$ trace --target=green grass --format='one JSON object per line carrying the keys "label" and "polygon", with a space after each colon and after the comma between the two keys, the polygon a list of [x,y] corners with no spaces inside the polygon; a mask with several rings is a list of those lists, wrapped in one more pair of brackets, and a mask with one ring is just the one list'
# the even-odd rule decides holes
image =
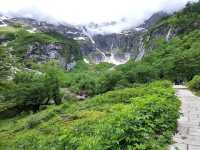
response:
{"label": "green grass", "polygon": [[0,26],[0,31],[1,35],[3,33],[15,33],[21,30],[23,28],[19,27],[16,27],[8,25],[9,26],[1,27]]}
{"label": "green grass", "polygon": [[8,26],[6,27],[0,27],[0,33],[14,33],[14,32],[18,31],[18,28],[12,27],[13,26]]}

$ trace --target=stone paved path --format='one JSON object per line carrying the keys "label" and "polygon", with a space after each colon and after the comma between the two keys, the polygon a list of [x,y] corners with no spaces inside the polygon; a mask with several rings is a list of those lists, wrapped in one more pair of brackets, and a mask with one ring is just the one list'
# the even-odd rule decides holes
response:
{"label": "stone paved path", "polygon": [[182,103],[181,109],[181,113],[184,113],[178,121],[178,132],[173,138],[174,144],[170,146],[169,150],[200,150],[200,97],[195,96],[194,94],[185,87],[183,86],[174,86],[175,90],[176,88],[176,93]]}

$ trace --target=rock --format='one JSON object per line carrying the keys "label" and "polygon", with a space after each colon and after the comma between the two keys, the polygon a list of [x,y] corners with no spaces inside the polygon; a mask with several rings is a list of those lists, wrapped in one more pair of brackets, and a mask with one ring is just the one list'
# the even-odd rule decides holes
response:
{"label": "rock", "polygon": [[37,42],[34,43],[30,45],[28,45],[28,47],[26,57],[27,58],[37,59],[39,61],[44,61],[48,59],[55,59],[59,57],[59,51],[61,51],[63,47],[61,45],[57,44],[41,44]]}
{"label": "rock", "polygon": [[57,43],[53,44],[41,44],[37,42],[34,43],[28,46],[28,47],[26,55],[26,59],[32,59],[37,61],[38,62],[44,62],[53,59],[57,59],[62,67],[68,69],[66,70],[70,70],[75,67],[76,63],[73,59],[75,58],[73,57],[71,57],[70,60],[66,58],[66,57],[61,54],[61,52],[63,49],[64,48],[62,44]]}
{"label": "rock", "polygon": [[74,60],[73,62],[66,64],[66,69],[69,70],[73,69],[76,65],[76,62]]}

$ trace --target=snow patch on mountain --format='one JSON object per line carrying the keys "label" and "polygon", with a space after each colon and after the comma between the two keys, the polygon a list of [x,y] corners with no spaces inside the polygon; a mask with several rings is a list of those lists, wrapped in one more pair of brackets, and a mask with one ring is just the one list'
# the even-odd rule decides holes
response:
{"label": "snow patch on mountain", "polygon": [[85,58],[83,59],[85,63],[89,64],[90,63],[88,59]]}
{"label": "snow patch on mountain", "polygon": [[5,22],[6,18],[7,20],[8,18],[4,16],[0,16],[0,27],[6,27],[7,25]]}
{"label": "snow patch on mountain", "polygon": [[88,31],[86,27],[85,26],[81,26],[80,28],[84,35],[88,37],[92,43],[93,44],[95,44],[95,42],[92,36],[92,33]]}
{"label": "snow patch on mountain", "polygon": [[25,30],[28,31],[30,33],[36,33],[37,29],[36,28],[33,28]]}
{"label": "snow patch on mountain", "polygon": [[83,41],[86,40],[86,37],[76,37],[72,39],[80,41],[83,40]]}

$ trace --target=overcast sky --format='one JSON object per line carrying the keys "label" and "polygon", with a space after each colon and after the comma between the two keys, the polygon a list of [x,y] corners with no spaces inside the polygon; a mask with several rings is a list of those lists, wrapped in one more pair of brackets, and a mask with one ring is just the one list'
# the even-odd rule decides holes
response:
{"label": "overcast sky", "polygon": [[[153,13],[158,11],[163,10],[170,12],[178,10],[184,7],[184,6],[189,0],[4,0],[0,0],[0,13],[19,14],[25,17],[31,17],[43,19],[47,19],[51,18],[50,21],[63,21],[72,24],[86,24],[92,22],[99,23],[113,21],[118,21],[122,19],[122,18],[126,18],[127,22],[134,25],[138,24],[146,18],[150,17]],[[190,0],[191,1],[199,1],[197,0]]]}

